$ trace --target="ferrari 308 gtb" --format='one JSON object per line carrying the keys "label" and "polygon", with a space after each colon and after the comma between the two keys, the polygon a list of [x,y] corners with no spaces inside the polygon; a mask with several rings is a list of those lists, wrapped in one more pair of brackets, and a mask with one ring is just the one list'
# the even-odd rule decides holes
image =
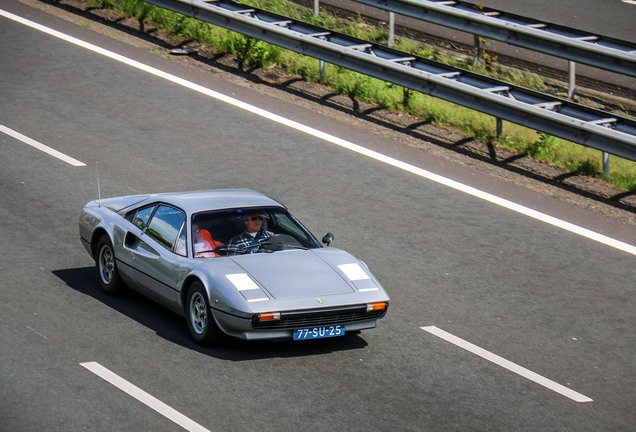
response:
{"label": "ferrari 308 gtb", "polygon": [[114,295],[131,288],[185,317],[190,333],[196,342],[204,345],[214,343],[224,334],[244,339],[286,339],[301,340],[342,336],[375,327],[377,320],[385,315],[389,302],[388,294],[363,262],[343,250],[330,246],[334,236],[328,233],[319,241],[279,202],[258,192],[242,189],[217,190],[125,196],[90,201],[83,209],[79,224],[81,241],[96,263],[99,284],[104,292]]}

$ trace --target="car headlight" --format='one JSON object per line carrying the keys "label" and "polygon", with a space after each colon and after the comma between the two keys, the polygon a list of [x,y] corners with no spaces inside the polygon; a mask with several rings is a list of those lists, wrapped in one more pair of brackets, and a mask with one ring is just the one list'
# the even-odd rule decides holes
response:
{"label": "car headlight", "polygon": [[368,273],[357,263],[352,263],[348,264],[344,264],[337,266],[353,284],[357,288],[359,292],[375,291],[379,289],[377,285],[373,281]]}
{"label": "car headlight", "polygon": [[270,300],[269,298],[265,293],[247,273],[236,273],[234,274],[226,274],[225,276],[232,284],[243,296],[248,302],[257,302]]}

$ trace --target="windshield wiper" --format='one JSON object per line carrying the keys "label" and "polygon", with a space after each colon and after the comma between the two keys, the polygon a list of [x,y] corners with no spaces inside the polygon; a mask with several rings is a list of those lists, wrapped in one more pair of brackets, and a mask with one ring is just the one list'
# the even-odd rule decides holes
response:
{"label": "windshield wiper", "polygon": [[[259,244],[259,250],[263,250],[265,251],[272,252],[281,251],[287,249],[298,249],[307,250],[308,248],[301,245],[290,244],[278,241],[267,240]],[[265,248],[268,247],[270,248]]]}
{"label": "windshield wiper", "polygon": [[233,248],[221,247],[215,249],[215,252],[221,255],[233,255],[253,253],[261,251],[261,247],[262,243],[257,244],[247,245]]}

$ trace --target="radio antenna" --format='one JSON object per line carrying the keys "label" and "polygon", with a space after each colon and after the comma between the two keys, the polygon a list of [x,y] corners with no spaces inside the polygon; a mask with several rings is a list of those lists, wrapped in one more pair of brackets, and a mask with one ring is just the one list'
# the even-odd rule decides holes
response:
{"label": "radio antenna", "polygon": [[98,198],[98,206],[101,207],[101,194],[99,177],[98,162],[97,160],[96,162],[96,172],[97,180]]}

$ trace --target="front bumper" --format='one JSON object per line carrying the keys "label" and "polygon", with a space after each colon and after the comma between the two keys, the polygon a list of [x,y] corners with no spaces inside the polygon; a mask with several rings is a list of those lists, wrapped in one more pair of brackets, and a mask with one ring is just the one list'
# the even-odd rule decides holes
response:
{"label": "front bumper", "polygon": [[259,322],[256,318],[248,319],[226,314],[218,310],[212,311],[217,323],[221,330],[229,335],[246,340],[285,339],[293,339],[293,329],[308,327],[336,324],[341,324],[345,326],[345,333],[369,329],[376,327],[377,321],[386,314],[386,310],[366,312],[366,305],[358,305],[345,307],[313,310],[281,312],[281,319]]}

